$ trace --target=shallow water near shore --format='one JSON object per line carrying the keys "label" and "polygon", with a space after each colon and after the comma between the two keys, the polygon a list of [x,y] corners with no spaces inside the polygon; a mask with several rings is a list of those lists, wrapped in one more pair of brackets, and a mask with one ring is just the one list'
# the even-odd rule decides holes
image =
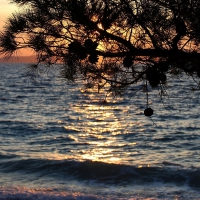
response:
{"label": "shallow water near shore", "polygon": [[200,199],[200,117],[199,113],[200,105],[200,92],[192,90],[193,86],[191,81],[186,76],[178,80],[171,77],[168,84],[167,95],[161,99],[156,89],[149,92],[150,106],[155,110],[152,119],[146,118],[143,114],[146,104],[146,93],[141,90],[133,96],[132,94],[141,87],[141,83],[128,89],[124,96],[116,98],[90,91],[86,91],[80,82],[68,85],[65,81],[59,78],[56,69],[49,70],[48,75],[40,76],[34,81],[26,76],[26,66],[22,64],[6,64],[0,63],[1,72],[0,89],[0,193],[0,200],[9,199],[31,199],[60,199],[110,199],[155,200],[159,199],[176,200]]}

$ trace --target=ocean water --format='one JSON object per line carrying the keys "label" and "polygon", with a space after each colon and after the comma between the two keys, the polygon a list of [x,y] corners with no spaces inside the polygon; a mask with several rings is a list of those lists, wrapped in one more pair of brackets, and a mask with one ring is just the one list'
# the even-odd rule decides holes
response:
{"label": "ocean water", "polygon": [[59,77],[56,68],[50,70],[47,75],[40,76],[33,81],[26,73],[26,64],[10,64],[0,63],[0,196],[0,200],[65,200],[81,200],[118,199],[123,200],[127,199],[136,200],[196,200],[200,199],[200,92],[195,90],[195,83],[185,76],[176,79],[170,76],[165,95],[160,98],[158,90],[149,91],[150,106],[155,110],[152,118],[147,118],[143,114],[146,104],[146,93],[142,90],[134,94],[142,85],[141,83],[128,89],[123,96],[114,98],[106,94],[85,89],[81,82],[69,85]]}

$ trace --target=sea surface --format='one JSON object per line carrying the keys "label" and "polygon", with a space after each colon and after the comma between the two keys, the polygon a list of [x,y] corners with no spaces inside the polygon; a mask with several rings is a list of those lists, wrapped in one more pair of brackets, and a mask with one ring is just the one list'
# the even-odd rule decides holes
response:
{"label": "sea surface", "polygon": [[162,94],[156,89],[149,88],[148,96],[150,106],[154,111],[154,115],[150,118],[144,116],[143,112],[146,107],[146,90],[136,91],[144,86],[141,82],[135,86],[128,88],[125,94],[120,97],[113,97],[107,92],[98,93],[92,89],[86,90],[81,82],[69,84],[59,76],[56,66],[43,75],[36,78],[27,76],[27,66],[23,64],[16,64],[0,63],[0,200],[106,200],[161,200],[200,200],[200,91],[196,90],[196,83],[186,76],[175,77],[169,76],[169,82]]}

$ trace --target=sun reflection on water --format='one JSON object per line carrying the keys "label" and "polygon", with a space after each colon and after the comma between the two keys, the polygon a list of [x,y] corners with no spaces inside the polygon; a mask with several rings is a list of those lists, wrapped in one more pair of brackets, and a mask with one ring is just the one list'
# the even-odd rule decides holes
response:
{"label": "sun reflection on water", "polygon": [[[105,93],[98,93],[94,90],[90,89],[85,92],[80,89],[77,93],[77,88],[76,86],[72,92],[72,100],[68,101],[68,103],[64,113],[61,117],[55,120],[54,126],[58,127],[59,131],[54,135],[50,135],[45,138],[41,135],[41,143],[36,148],[41,148],[42,154],[37,154],[37,149],[32,156],[38,158],[40,157],[51,160],[70,160],[83,161],[87,160],[119,164],[129,164],[138,160],[133,157],[141,154],[137,148],[140,143],[136,138],[138,134],[144,132],[143,124],[139,115],[134,119],[131,117],[133,112],[137,112],[138,108],[135,104],[131,105],[124,100],[124,97],[114,98],[108,95],[105,98]],[[50,151],[44,144],[51,144],[52,146]],[[138,161],[139,165],[142,161]],[[52,137],[54,141],[51,141]]]}
{"label": "sun reflection on water", "polygon": [[[76,159],[82,160],[86,160],[99,161],[111,163],[121,163],[122,156],[120,151],[118,149],[127,145],[120,137],[121,134],[127,134],[127,128],[128,124],[124,119],[123,115],[127,115],[127,110],[130,109],[125,106],[120,106],[117,101],[108,96],[102,104],[102,96],[99,98],[98,94],[94,92],[86,92],[84,101],[79,106],[75,106],[71,105],[76,116],[78,116],[77,121],[73,126],[74,126],[77,132],[76,137],[71,135],[70,134],[70,138],[76,142],[83,143],[87,143],[87,146],[81,147],[81,151],[77,152]],[[68,125],[63,128],[68,129],[70,128]]]}

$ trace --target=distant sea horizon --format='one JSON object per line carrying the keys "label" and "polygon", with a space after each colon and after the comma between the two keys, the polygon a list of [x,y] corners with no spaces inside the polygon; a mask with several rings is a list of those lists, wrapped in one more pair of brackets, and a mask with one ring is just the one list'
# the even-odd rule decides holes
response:
{"label": "distant sea horizon", "polygon": [[5,58],[1,56],[0,57],[0,63],[32,63],[36,62],[36,58],[35,55],[31,55],[33,56],[12,56],[9,58]]}

